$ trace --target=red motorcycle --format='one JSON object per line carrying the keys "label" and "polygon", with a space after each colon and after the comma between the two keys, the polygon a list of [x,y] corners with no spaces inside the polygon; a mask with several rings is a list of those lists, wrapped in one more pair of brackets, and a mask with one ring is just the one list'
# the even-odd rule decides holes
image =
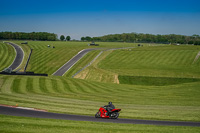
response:
{"label": "red motorcycle", "polygon": [[110,111],[112,112],[108,113],[108,112],[106,108],[107,107],[100,107],[99,111],[95,114],[95,118],[106,118],[117,119],[119,115],[119,112],[122,110],[120,109],[114,109]]}

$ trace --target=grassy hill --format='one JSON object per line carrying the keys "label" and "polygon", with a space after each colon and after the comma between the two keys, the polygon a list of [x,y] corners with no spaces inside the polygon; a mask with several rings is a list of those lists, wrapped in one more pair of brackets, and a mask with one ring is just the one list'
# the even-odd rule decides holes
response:
{"label": "grassy hill", "polygon": [[[51,75],[71,58],[81,50],[85,48],[84,46],[78,44],[74,46],[74,45],[69,43],[63,42],[54,42],[44,41],[46,42],[38,41],[29,41],[28,44],[29,47],[33,49],[33,50],[29,64],[27,68],[27,71],[33,71],[36,73],[46,73]],[[23,48],[28,46],[26,45],[21,45]],[[15,43],[19,44],[22,42],[16,42]],[[54,46],[56,48],[51,48]],[[50,45],[50,47],[47,46]]]}
{"label": "grassy hill", "polygon": [[91,115],[93,116],[97,111],[99,107],[105,105],[108,101],[112,101],[118,108],[122,108],[122,113],[121,111],[120,117],[129,118],[150,119],[173,120],[200,121],[199,113],[200,111],[200,100],[199,95],[200,91],[199,89],[200,81],[195,81],[193,82],[167,86],[153,86],[131,85],[107,83],[93,82],[85,80],[76,79],[53,76],[47,77],[16,76],[2,76],[1,74],[0,79],[0,104],[14,105],[18,104],[20,106],[29,107],[33,107],[41,109],[45,109],[51,112],[57,112],[74,114]]}
{"label": "grassy hill", "polygon": [[[200,62],[200,58],[195,62],[193,62],[196,56],[200,50],[200,46],[189,46],[183,45],[185,46],[173,46],[151,47],[143,47],[124,50],[105,51],[93,64],[91,67],[89,67],[77,75],[76,78],[87,79],[89,80],[102,81],[107,78],[104,82],[113,82],[118,75],[125,77],[125,76],[130,77],[136,76],[139,77],[145,77],[155,79],[157,79],[153,77],[163,77],[165,81],[168,76],[169,80],[173,78],[177,79],[178,78],[200,78],[200,68],[199,70]],[[138,78],[134,78],[136,83]],[[128,78],[131,79],[133,78]]]}
{"label": "grassy hill", "polygon": [[5,43],[0,42],[0,71],[1,71],[10,66],[14,60],[16,55],[15,52],[15,50],[12,46]]}
{"label": "grassy hill", "polygon": [[[90,48],[104,48],[123,47],[132,47],[137,45],[133,43],[108,43],[104,42],[98,43],[101,45],[97,47],[95,46],[88,46],[87,44],[91,42],[70,42],[62,41],[64,42],[58,41],[29,41],[28,43],[28,47],[32,48],[33,50],[30,61],[28,66],[27,71],[33,71],[36,73],[46,73],[51,75],[52,74],[68,61],[80,51],[83,49]],[[27,45],[21,45],[21,42],[24,42],[22,41],[15,41],[13,42],[19,45],[24,49],[26,49],[23,51],[27,51]],[[54,46],[56,48],[51,48]],[[28,57],[29,52],[26,53],[28,53],[27,56]],[[47,46],[49,45],[50,47]]]}
{"label": "grassy hill", "polygon": [[103,60],[98,64],[98,67],[104,69],[111,71],[116,72],[121,75],[127,74],[125,75],[140,76],[147,76],[162,77],[160,76],[169,77],[200,77],[200,72],[199,68],[200,64],[200,60],[199,60],[193,64],[193,62],[197,54],[200,50],[200,47],[190,46],[165,46],[161,47],[155,47],[137,48],[133,49],[130,51],[121,50],[117,51],[114,51],[111,53]]}
{"label": "grassy hill", "polygon": [[[29,47],[33,48],[33,53],[29,64],[27,70],[39,73],[46,73],[51,74],[47,77],[19,76],[12,76],[0,75],[0,104],[15,105],[26,107],[31,107],[41,109],[45,109],[51,112],[56,112],[73,114],[88,115],[94,116],[100,106],[107,104],[111,100],[117,108],[123,108],[119,117],[124,118],[151,119],[164,120],[193,121],[200,121],[200,88],[199,90],[200,82],[200,59],[194,62],[195,57],[200,50],[200,46],[172,46],[162,45],[150,46],[144,43],[144,47],[137,47],[137,44],[129,43],[115,43],[99,42],[101,48],[128,47],[136,47],[122,50],[111,50],[105,51],[88,67],[82,71],[73,78],[71,76],[88,64],[99,54],[101,50],[93,51],[87,54],[62,77],[51,75],[60,67],[81,50],[87,48],[93,48],[87,45],[88,42],[54,42],[30,41],[28,45],[21,45],[19,41],[15,41],[28,53]],[[2,70],[13,61],[15,54],[14,50],[11,46],[4,44],[0,44],[0,63],[5,66],[0,66]],[[28,118],[14,117],[10,118],[6,116],[0,116],[0,118],[4,118],[0,122],[6,122],[12,125],[18,123],[19,124],[21,120],[25,119],[30,122],[29,126],[36,125],[35,120]],[[140,128],[150,129],[152,131],[160,129],[160,132],[166,131],[166,128],[161,128],[139,125],[136,127],[131,127],[130,131]],[[51,126],[51,120],[46,120],[47,125],[37,127],[46,132],[46,128]],[[110,126],[116,126],[125,131],[126,124],[110,124]],[[79,126],[83,125],[92,124],[88,122],[77,122]],[[191,128],[185,128],[181,131],[185,132],[190,131]],[[60,131],[60,128],[54,128],[53,131]],[[9,119],[17,120],[16,123],[11,122]],[[70,129],[75,132],[80,132],[80,130]],[[66,121],[67,125],[74,122]],[[5,123],[3,127],[8,127]],[[98,128],[96,124],[94,130]],[[87,131],[84,128],[82,132]],[[4,58],[7,59],[6,64]],[[197,131],[193,127],[192,130]],[[19,132],[23,130],[19,128]],[[52,47],[47,47],[48,44]],[[41,119],[39,121],[46,121]]]}

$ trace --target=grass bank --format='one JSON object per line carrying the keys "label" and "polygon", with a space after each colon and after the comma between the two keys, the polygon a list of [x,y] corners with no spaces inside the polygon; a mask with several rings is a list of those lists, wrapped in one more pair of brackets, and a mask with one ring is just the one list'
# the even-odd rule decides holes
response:
{"label": "grass bank", "polygon": [[170,80],[170,78],[180,79],[185,78],[200,78],[200,58],[194,62],[196,57],[199,52],[200,46],[190,46],[186,45],[180,46],[175,46],[163,45],[159,47],[157,46],[140,47],[124,50],[119,50],[107,51],[103,52],[99,58],[89,67],[80,73],[75,77],[78,78],[85,79],[95,81],[116,83],[117,79],[116,77],[120,76],[141,77],[140,79],[146,77],[157,77],[163,79],[166,77]]}
{"label": "grass bank", "polygon": [[47,77],[16,76],[5,76],[0,75],[0,103],[3,104],[14,105],[18,104],[19,106],[28,107],[32,107],[40,109],[45,109],[51,112],[56,112],[73,114],[88,115],[94,116],[100,106],[106,105],[108,101],[112,101],[117,108],[122,108],[122,111],[120,115],[121,118],[154,119],[163,120],[193,121],[200,121],[200,98],[199,96],[200,92],[199,88],[200,82],[193,82],[173,85],[165,86],[154,86],[132,85],[120,84],[93,82],[91,81],[53,76]]}
{"label": "grass bank", "polygon": [[0,42],[0,71],[1,71],[10,66],[14,60],[16,55],[15,50],[12,46],[5,43]]}
{"label": "grass bank", "polygon": [[192,127],[172,126],[161,126],[145,125],[125,124],[106,123],[96,122],[73,121],[65,120],[44,119],[34,118],[20,117],[8,116],[0,115],[0,132],[23,132],[36,133],[34,132],[41,133],[51,132],[54,133],[63,133],[67,132],[74,133],[103,133],[101,132],[108,133],[116,133],[114,132],[121,133],[128,133],[132,132],[137,133],[151,132],[158,133],[172,133],[170,132],[177,133],[186,133],[190,132],[194,133],[198,133],[200,129],[200,127]]}
{"label": "grass bank", "polygon": [[199,78],[182,78],[166,77],[153,77],[137,76],[122,76],[120,75],[118,76],[120,84],[124,84],[137,85],[141,85],[158,86],[162,86],[173,85],[187,83],[195,82],[199,82],[200,80]]}

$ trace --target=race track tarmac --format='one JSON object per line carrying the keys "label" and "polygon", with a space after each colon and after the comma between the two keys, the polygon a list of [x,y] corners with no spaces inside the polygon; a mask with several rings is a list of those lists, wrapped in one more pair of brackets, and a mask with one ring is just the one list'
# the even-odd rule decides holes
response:
{"label": "race track tarmac", "polygon": [[72,115],[55,113],[40,111],[24,109],[12,107],[2,106],[0,106],[0,114],[6,115],[17,116],[29,117],[40,118],[58,119],[67,120],[85,121],[100,122],[118,123],[133,124],[140,124],[153,125],[157,125],[174,126],[191,126],[200,127],[200,122],[190,122],[166,121],[147,120],[127,119],[120,119],[122,118],[116,119],[107,119],[97,118],[90,116]]}
{"label": "race track tarmac", "polygon": [[104,50],[102,49],[107,50],[113,50],[122,49],[135,48],[133,47],[125,47],[121,48],[111,48],[107,49],[103,48],[99,48],[85,49],[81,51],[76,55],[72,58],[55,72],[51,75],[60,76],[61,76],[65,74],[69,69],[81,59],[84,55],[93,50],[100,50],[100,49]]}
{"label": "race track tarmac", "polygon": [[12,70],[16,69],[22,62],[23,61],[24,53],[22,49],[20,48],[21,47],[13,43],[9,42],[6,43],[12,45],[15,49],[16,51],[16,55],[15,59],[9,68],[12,68]]}
{"label": "race track tarmac", "polygon": [[93,49],[85,49],[81,51],[70,60],[60,68],[54,73],[52,74],[56,76],[61,76],[65,74],[75,63],[79,60],[87,53],[92,50],[95,50]]}

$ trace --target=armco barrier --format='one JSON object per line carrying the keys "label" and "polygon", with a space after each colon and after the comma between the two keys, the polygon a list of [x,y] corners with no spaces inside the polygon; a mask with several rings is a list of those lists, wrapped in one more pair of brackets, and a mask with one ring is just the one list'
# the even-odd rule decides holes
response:
{"label": "armco barrier", "polygon": [[33,49],[30,48],[30,50],[31,50],[28,58],[26,64],[24,68],[24,70],[25,72],[28,65],[32,52]]}
{"label": "armco barrier", "polygon": [[43,74],[31,72],[14,72],[8,73],[4,72],[0,72],[0,74],[9,75],[22,75],[35,76],[48,76],[48,74]]}

